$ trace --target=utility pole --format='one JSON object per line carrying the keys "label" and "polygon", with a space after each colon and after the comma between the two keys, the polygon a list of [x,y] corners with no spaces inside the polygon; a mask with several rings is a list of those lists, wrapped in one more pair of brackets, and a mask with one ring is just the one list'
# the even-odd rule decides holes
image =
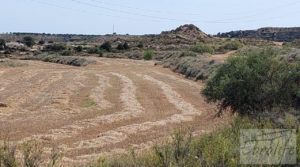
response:
{"label": "utility pole", "polygon": [[113,36],[115,33],[115,25],[113,23]]}

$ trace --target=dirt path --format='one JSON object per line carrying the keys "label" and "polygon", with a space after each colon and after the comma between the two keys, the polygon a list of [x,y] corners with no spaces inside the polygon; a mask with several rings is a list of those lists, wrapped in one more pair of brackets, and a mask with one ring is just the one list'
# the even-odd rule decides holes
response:
{"label": "dirt path", "polygon": [[219,62],[225,62],[226,59],[231,56],[235,53],[237,52],[235,51],[231,51],[223,54],[219,54],[211,55],[209,58],[209,60],[213,60]]}
{"label": "dirt path", "polygon": [[203,132],[213,130],[222,120],[214,119],[215,106],[206,103],[200,92],[203,84],[188,80],[168,70],[153,65],[153,62],[99,58],[91,58],[98,62],[94,65],[80,68],[62,65],[32,61],[27,61],[28,66],[21,67],[0,69],[0,102],[7,104],[7,108],[0,108],[0,141],[8,138],[13,141],[22,142],[33,138],[45,144],[45,150],[49,150],[50,144],[55,144],[64,149],[64,157],[62,162],[69,165],[73,163],[84,163],[96,157],[103,155],[124,152],[130,148],[142,149],[151,147],[156,141],[168,137],[176,128],[188,126],[194,128],[196,132]]}

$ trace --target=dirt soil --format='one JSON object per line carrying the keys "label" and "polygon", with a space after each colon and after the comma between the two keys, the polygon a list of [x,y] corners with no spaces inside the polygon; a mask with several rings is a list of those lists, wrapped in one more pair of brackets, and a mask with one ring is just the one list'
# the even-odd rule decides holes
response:
{"label": "dirt soil", "polygon": [[85,67],[77,67],[34,61],[25,61],[27,66],[8,68],[0,68],[0,102],[7,106],[0,108],[0,141],[8,139],[20,143],[27,141],[33,138],[43,143],[44,153],[49,154],[50,147],[54,144],[65,150],[62,162],[67,166],[74,164],[83,164],[102,155],[110,155],[124,152],[134,149],[140,150],[149,148],[158,142],[168,137],[177,129],[181,127],[192,127],[197,135],[208,132],[216,128],[226,120],[214,117],[217,109],[214,105],[206,103],[204,98],[200,95],[200,91],[203,87],[203,83],[192,81],[159,66],[155,66],[153,62],[118,59],[90,58],[96,61],[96,64]]}

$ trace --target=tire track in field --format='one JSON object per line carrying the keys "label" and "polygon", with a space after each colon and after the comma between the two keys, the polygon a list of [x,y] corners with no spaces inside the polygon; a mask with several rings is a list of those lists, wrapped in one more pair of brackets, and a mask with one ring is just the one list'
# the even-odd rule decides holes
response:
{"label": "tire track in field", "polygon": [[97,105],[97,107],[100,107],[100,110],[106,109],[112,107],[113,104],[107,100],[105,99],[104,94],[107,89],[112,87],[112,86],[109,82],[109,77],[107,77],[103,75],[98,74],[96,75],[98,78],[98,86],[91,90],[90,97]]}
{"label": "tire track in field", "polygon": [[191,118],[190,117],[190,115],[194,116],[195,115],[201,115],[201,111],[200,113],[197,109],[195,109],[193,105],[185,101],[177,92],[172,89],[172,87],[165,83],[152,77],[148,75],[146,75],[145,74],[144,79],[152,82],[156,84],[161,87],[162,90],[166,96],[170,103],[174,104],[176,108],[182,112],[182,114],[177,116],[184,118]]}
{"label": "tire track in field", "polygon": [[152,82],[160,87],[167,98],[181,113],[173,115],[164,119],[157,121],[152,121],[154,122],[149,121],[137,124],[133,124],[120,127],[110,131],[104,132],[98,135],[99,137],[94,139],[82,141],[75,143],[76,147],[75,148],[71,148],[68,150],[75,150],[86,149],[99,148],[104,147],[108,145],[112,145],[123,141],[129,138],[130,135],[146,132],[151,129],[157,127],[165,126],[169,124],[178,124],[184,122],[193,121],[194,116],[200,116],[201,112],[194,108],[194,106],[187,102],[175,91],[167,84],[163,82],[153,78],[145,74],[144,79]]}
{"label": "tire track in field", "polygon": [[123,103],[124,109],[123,115],[131,115],[135,116],[140,113],[144,113],[144,109],[138,101],[136,97],[136,86],[134,85],[132,80],[125,76],[117,73],[111,73],[111,74],[120,78],[122,82],[122,91],[120,97],[121,102]]}

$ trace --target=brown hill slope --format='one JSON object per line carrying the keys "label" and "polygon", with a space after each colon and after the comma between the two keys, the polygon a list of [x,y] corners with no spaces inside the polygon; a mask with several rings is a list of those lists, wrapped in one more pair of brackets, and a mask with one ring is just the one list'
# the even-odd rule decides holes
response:
{"label": "brown hill slope", "polygon": [[183,25],[175,29],[176,30],[166,31],[162,32],[161,35],[173,36],[180,37],[185,39],[196,40],[204,40],[209,37],[208,35],[199,29],[199,28],[192,24],[185,24],[187,25]]}

